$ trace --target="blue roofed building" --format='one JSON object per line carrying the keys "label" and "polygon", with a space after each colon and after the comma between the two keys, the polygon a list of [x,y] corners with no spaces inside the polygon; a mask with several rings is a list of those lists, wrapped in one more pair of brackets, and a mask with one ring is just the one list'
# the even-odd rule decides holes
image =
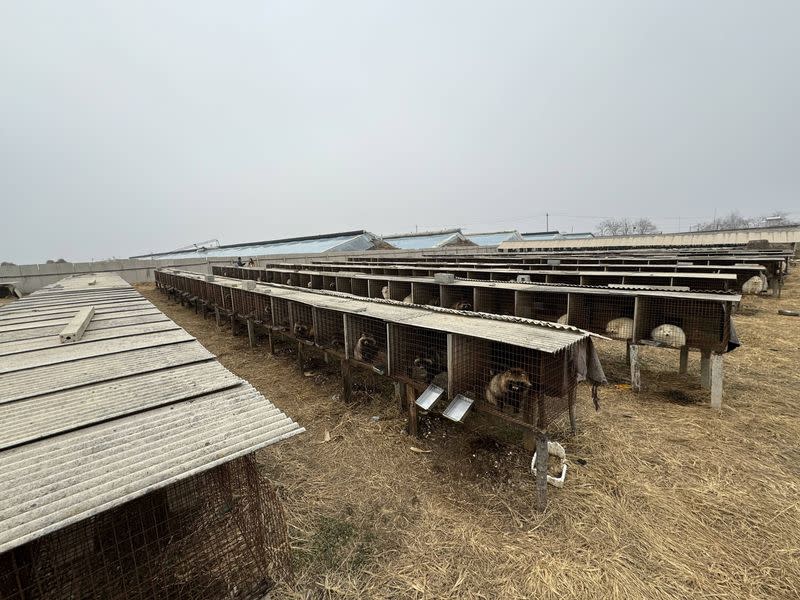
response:
{"label": "blue roofed building", "polygon": [[395,234],[382,237],[383,241],[396,249],[411,250],[421,250],[448,247],[457,245],[464,246],[476,245],[464,236],[460,229],[450,229],[448,230],[410,233],[406,234]]}
{"label": "blue roofed building", "polygon": [[175,259],[206,257],[204,258],[231,258],[257,256],[300,254],[312,254],[330,252],[363,251],[389,247],[373,234],[363,230],[346,232],[236,244],[226,245],[203,245],[166,252],[139,255],[130,258]]}

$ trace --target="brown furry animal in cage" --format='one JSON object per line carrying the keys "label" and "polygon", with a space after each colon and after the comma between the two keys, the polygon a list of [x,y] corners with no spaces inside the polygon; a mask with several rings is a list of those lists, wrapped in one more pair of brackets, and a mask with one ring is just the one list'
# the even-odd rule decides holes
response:
{"label": "brown furry animal in cage", "polygon": [[512,368],[500,373],[494,375],[487,386],[485,392],[485,397],[488,403],[495,406],[502,411],[506,403],[512,406],[514,413],[518,413],[522,404],[522,400],[525,395],[532,386],[529,376],[523,369],[517,368]]}
{"label": "brown furry animal in cage", "polygon": [[471,303],[467,301],[463,300],[459,300],[451,305],[451,309],[462,311],[472,311],[473,307]]}
{"label": "brown furry animal in cage", "polygon": [[425,304],[429,306],[433,306],[437,307],[440,306],[440,301],[439,297],[432,297],[432,298],[425,303]]}
{"label": "brown furry animal in cage", "polygon": [[309,326],[305,324],[297,322],[295,323],[293,328],[294,334],[298,338],[306,340],[314,340],[315,336],[315,331],[313,326]]}
{"label": "brown furry animal in cage", "polygon": [[362,334],[357,341],[354,348],[354,356],[357,360],[368,363],[373,362],[379,353],[379,347],[376,340],[373,336],[363,333]]}

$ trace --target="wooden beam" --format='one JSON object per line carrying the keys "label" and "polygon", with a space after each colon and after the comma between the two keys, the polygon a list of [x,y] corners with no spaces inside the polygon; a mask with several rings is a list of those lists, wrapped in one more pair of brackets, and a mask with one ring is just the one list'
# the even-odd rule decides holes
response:
{"label": "wooden beam", "polygon": [[418,408],[416,404],[416,393],[413,386],[409,385],[405,385],[406,395],[406,402],[408,411],[409,429],[409,434],[414,437],[418,437]]}
{"label": "wooden beam", "polygon": [[342,387],[342,400],[349,403],[352,398],[352,374],[350,362],[347,358],[341,358]]}
{"label": "wooden beam", "polygon": [[80,340],[94,315],[95,310],[93,306],[89,306],[80,309],[68,323],[60,333],[60,343],[73,343]]}

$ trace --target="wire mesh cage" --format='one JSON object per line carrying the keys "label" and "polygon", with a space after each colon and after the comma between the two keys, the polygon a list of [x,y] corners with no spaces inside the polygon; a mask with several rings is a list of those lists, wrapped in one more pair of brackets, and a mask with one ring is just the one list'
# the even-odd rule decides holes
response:
{"label": "wire mesh cage", "polygon": [[388,281],[389,299],[410,303],[412,302],[411,287],[411,283],[406,281],[394,280]]}
{"label": "wire mesh cage", "polygon": [[441,303],[439,285],[422,282],[412,282],[412,298],[414,303],[417,304],[433,306],[440,306]]}
{"label": "wire mesh cage", "polygon": [[351,278],[351,293],[358,296],[365,297],[369,297],[369,283],[367,279],[355,278]]}
{"label": "wire mesh cage", "polygon": [[337,291],[337,282],[335,276],[323,275],[323,289],[333,291]]}
{"label": "wire mesh cage", "polygon": [[74,524],[0,555],[0,597],[11,600],[78,598],[263,598],[278,581],[291,579],[291,555],[281,503],[273,487],[260,475],[253,455],[248,455]]}
{"label": "wire mesh cage", "polygon": [[444,390],[448,389],[447,335],[445,332],[404,325],[390,324],[389,374],[393,377],[411,385],[418,389],[423,389],[433,382]]}
{"label": "wire mesh cage", "polygon": [[568,323],[579,328],[598,333],[616,339],[632,339],[634,334],[634,322],[635,296],[596,294],[582,294],[574,293],[569,295],[569,310]]}
{"label": "wire mesh cage", "polygon": [[310,287],[311,278],[310,274],[300,271],[296,273],[297,282],[294,284],[302,288],[307,289]]}
{"label": "wire mesh cage", "polygon": [[388,280],[374,279],[370,278],[368,281],[368,295],[372,298],[378,298],[389,299],[389,295]]}
{"label": "wire mesh cage", "polygon": [[636,339],[648,341],[659,346],[679,348],[686,346],[697,349],[715,352],[725,352],[730,335],[730,321],[724,303],[695,299],[685,299],[639,296],[637,310]]}
{"label": "wire mesh cage", "polygon": [[522,317],[546,321],[566,323],[567,317],[568,294],[558,292],[518,291],[516,294],[516,315]]}
{"label": "wire mesh cage", "polygon": [[335,276],[335,289],[340,292],[345,293],[352,293],[351,278],[346,276]]}
{"label": "wire mesh cage", "polygon": [[513,290],[496,288],[476,287],[474,291],[475,310],[479,312],[483,312],[502,315],[515,315],[515,294]]}
{"label": "wire mesh cage", "polygon": [[300,302],[290,302],[289,306],[291,318],[291,329],[292,335],[297,339],[309,343],[315,343],[315,332],[313,310],[311,306]]}
{"label": "wire mesh cage", "polygon": [[310,277],[310,281],[309,286],[308,284],[309,289],[324,289],[324,285],[323,276],[316,274],[312,274]]}
{"label": "wire mesh cage", "polygon": [[572,400],[575,381],[575,368],[568,349],[551,354],[508,344],[462,335],[454,335],[450,350],[451,380],[450,396],[462,394],[474,401],[477,409],[518,425],[543,429],[567,411]]}
{"label": "wire mesh cage", "polygon": [[346,314],[345,320],[347,347],[347,357],[357,362],[371,367],[381,373],[385,373],[387,369],[387,332],[386,325],[382,320],[358,315]]}
{"label": "wire mesh cage", "polygon": [[321,348],[344,354],[344,321],[342,313],[336,311],[318,308],[314,308],[314,318],[315,340],[317,345]]}
{"label": "wire mesh cage", "polygon": [[468,286],[450,285],[440,285],[442,307],[458,310],[470,311],[474,310],[474,299],[473,288]]}
{"label": "wire mesh cage", "polygon": [[292,328],[292,323],[289,306],[289,301],[273,296],[271,299],[271,303],[272,325],[276,330],[284,332],[291,332]]}

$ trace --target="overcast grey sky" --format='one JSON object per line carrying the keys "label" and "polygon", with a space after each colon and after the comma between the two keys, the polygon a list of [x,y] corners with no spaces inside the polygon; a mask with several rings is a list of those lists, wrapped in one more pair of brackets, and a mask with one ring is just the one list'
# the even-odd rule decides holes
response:
{"label": "overcast grey sky", "polygon": [[550,228],[591,230],[603,216],[651,216],[666,232],[735,208],[745,214],[800,210],[800,2],[669,1],[649,2],[288,1],[284,2],[46,2],[6,0],[0,6],[0,259],[32,263],[50,258],[95,259],[169,249],[213,237],[229,243],[361,228],[384,233],[443,227],[545,229],[544,212],[551,212]]}

